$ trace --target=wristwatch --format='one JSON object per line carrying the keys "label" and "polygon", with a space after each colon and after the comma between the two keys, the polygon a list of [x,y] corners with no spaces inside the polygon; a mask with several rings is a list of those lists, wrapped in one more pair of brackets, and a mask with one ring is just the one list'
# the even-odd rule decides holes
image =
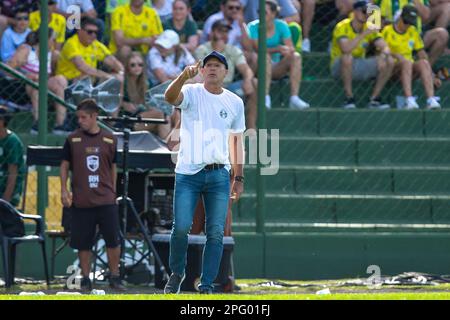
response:
{"label": "wristwatch", "polygon": [[238,182],[244,183],[245,179],[244,176],[235,176],[234,180]]}

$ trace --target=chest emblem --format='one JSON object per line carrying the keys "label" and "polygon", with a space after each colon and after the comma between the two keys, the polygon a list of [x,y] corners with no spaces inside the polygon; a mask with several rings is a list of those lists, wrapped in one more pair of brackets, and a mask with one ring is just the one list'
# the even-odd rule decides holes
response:
{"label": "chest emblem", "polygon": [[87,163],[87,167],[91,172],[95,172],[98,170],[99,166],[99,157],[94,155],[91,155],[86,158]]}
{"label": "chest emblem", "polygon": [[227,111],[226,113],[225,109],[222,109],[219,114],[220,114],[220,117],[224,119],[226,119],[228,116]]}

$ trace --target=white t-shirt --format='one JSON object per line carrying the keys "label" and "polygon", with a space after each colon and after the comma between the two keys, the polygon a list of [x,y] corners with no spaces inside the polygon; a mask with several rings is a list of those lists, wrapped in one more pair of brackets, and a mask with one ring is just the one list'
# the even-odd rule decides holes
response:
{"label": "white t-shirt", "polygon": [[181,115],[180,147],[175,172],[181,174],[193,175],[202,170],[208,164],[216,163],[225,164],[225,168],[229,171],[231,168],[229,157],[229,148],[228,141],[230,133],[241,133],[245,131],[245,122],[244,105],[242,99],[230,91],[224,88],[222,94],[213,94],[206,90],[202,83],[183,85],[182,92],[184,96],[182,103],[177,107],[182,110]]}
{"label": "white t-shirt", "polygon": [[183,71],[186,66],[194,64],[196,62],[195,59],[189,51],[183,49],[184,54],[179,58],[178,63],[175,63],[176,54],[174,53],[167,57],[162,57],[159,50],[154,46],[149,52],[147,59],[147,63],[148,67],[147,72],[148,77],[153,85],[160,84],[154,73],[154,69],[163,69],[166,75],[170,77],[175,77]]}

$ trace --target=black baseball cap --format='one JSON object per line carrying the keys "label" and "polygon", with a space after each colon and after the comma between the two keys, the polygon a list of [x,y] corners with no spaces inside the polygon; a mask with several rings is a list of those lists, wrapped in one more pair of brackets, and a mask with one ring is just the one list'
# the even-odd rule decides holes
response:
{"label": "black baseball cap", "polygon": [[213,51],[207,55],[203,60],[203,68],[209,59],[210,60],[211,58],[215,58],[219,60],[222,64],[224,64],[226,69],[228,69],[228,64],[225,56],[220,53],[216,51]]}
{"label": "black baseball cap", "polygon": [[233,29],[232,28],[225,20],[221,19],[215,21],[212,26],[212,30],[216,29],[220,29],[225,28],[229,30]]}
{"label": "black baseball cap", "polygon": [[358,1],[354,2],[353,7],[354,10],[359,9],[363,9],[367,8],[368,4],[369,4],[367,0],[356,0]]}
{"label": "black baseball cap", "polygon": [[417,24],[418,12],[416,7],[412,5],[407,5],[402,8],[401,17],[404,23],[410,25],[415,25]]}

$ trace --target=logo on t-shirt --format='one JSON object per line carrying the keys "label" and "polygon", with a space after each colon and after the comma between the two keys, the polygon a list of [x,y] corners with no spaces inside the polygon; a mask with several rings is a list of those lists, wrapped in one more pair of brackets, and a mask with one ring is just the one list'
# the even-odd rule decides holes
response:
{"label": "logo on t-shirt", "polygon": [[227,114],[227,113],[223,108],[220,112],[220,116],[221,118],[226,119],[228,115]]}
{"label": "logo on t-shirt", "polygon": [[95,172],[98,170],[99,166],[99,157],[94,155],[90,156],[89,155],[86,159],[87,163],[87,167],[91,172]]}

